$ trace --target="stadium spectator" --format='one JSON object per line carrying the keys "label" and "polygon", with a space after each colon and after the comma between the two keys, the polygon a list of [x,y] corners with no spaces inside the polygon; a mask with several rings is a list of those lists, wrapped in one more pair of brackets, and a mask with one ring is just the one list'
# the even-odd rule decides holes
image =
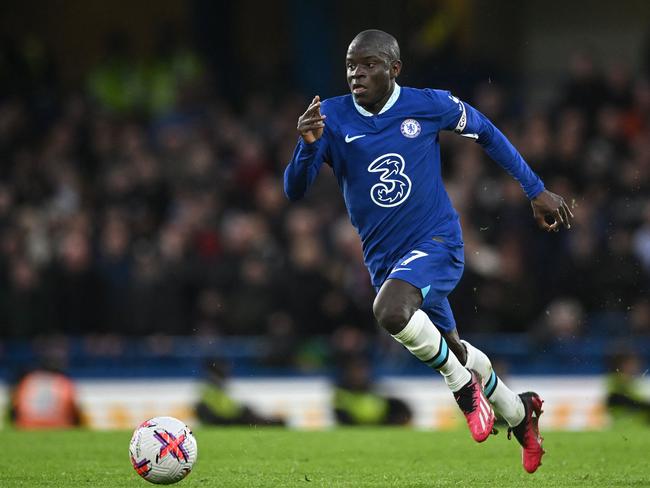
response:
{"label": "stadium spectator", "polygon": [[340,372],[340,380],[335,390],[333,402],[334,413],[338,423],[345,425],[406,425],[411,421],[412,413],[406,402],[396,398],[382,396],[374,390],[371,380],[371,372],[369,362],[361,356],[356,356],[345,360]]}
{"label": "stadium spectator", "polygon": [[205,425],[284,425],[284,421],[278,418],[262,416],[253,411],[250,407],[241,404],[234,399],[226,392],[225,387],[229,374],[229,367],[223,360],[213,359],[207,361],[205,368],[206,380],[200,392],[200,397],[195,409],[198,419]]}
{"label": "stadium spectator", "polygon": [[75,388],[73,381],[60,371],[47,367],[34,370],[24,375],[18,382],[11,395],[10,418],[17,429],[36,429],[69,428],[81,425],[81,412],[77,403]]}
{"label": "stadium spectator", "polygon": [[650,422],[650,399],[643,395],[638,382],[641,371],[641,360],[633,351],[626,351],[615,355],[611,358],[610,373],[607,379],[607,393],[606,404],[615,426],[619,426],[628,422]]}

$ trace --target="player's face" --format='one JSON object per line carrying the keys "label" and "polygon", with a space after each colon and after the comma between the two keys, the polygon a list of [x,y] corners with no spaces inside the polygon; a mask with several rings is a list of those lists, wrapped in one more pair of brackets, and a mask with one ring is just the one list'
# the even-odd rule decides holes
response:
{"label": "player's face", "polygon": [[349,47],[346,58],[347,82],[355,100],[360,106],[373,113],[378,113],[389,97],[393,89],[395,78],[399,72],[400,62],[389,63],[385,55],[373,48],[361,46],[353,43]]}

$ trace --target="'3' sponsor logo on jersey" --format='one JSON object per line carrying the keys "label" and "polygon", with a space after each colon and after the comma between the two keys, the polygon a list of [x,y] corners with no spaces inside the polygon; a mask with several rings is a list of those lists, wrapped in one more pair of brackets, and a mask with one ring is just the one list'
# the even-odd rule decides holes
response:
{"label": "'3' sponsor logo on jersey", "polygon": [[405,165],[404,157],[396,153],[387,153],[375,159],[368,167],[368,171],[372,173],[379,173],[379,182],[372,186],[370,190],[370,195],[373,202],[379,206],[384,207],[394,207],[403,203],[408,197],[410,193],[412,185],[411,181],[408,176],[404,173]]}

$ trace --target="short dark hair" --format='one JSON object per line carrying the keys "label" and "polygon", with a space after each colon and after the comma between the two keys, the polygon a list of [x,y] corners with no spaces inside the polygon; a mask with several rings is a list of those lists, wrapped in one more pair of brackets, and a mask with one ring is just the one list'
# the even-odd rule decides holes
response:
{"label": "short dark hair", "polygon": [[358,33],[352,41],[350,45],[355,44],[360,44],[372,46],[385,55],[389,62],[400,60],[400,49],[397,40],[391,35],[383,31],[375,29],[369,29]]}

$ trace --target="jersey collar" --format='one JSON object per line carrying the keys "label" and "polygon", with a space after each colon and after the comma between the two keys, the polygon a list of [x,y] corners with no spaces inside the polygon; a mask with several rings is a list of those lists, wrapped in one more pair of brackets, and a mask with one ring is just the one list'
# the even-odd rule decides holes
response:
{"label": "jersey collar", "polygon": [[[377,115],[382,114],[391,108],[395,103],[399,97],[401,90],[401,88],[396,82],[393,92],[385,104]],[[352,95],[352,100],[357,111],[362,115],[368,117],[375,115],[365,109],[356,103]]]}

